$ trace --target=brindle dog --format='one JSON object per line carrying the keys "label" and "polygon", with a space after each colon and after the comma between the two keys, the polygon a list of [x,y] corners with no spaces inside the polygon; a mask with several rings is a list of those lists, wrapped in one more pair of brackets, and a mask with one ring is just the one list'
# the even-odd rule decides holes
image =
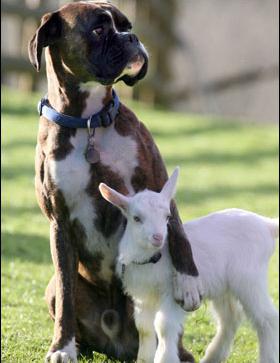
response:
{"label": "brindle dog", "polygon": [[[109,127],[96,129],[95,144],[101,160],[91,165],[84,156],[88,143],[88,129],[76,129],[60,126],[41,115],[36,152],[36,192],[39,205],[50,222],[50,244],[55,273],[45,291],[50,313],[55,322],[53,340],[46,359],[52,362],[77,361],[76,343],[82,348],[101,352],[123,361],[136,358],[138,346],[138,336],[133,319],[133,308],[131,300],[123,294],[121,284],[114,275],[114,266],[118,245],[126,223],[120,212],[102,198],[98,190],[99,183],[103,181],[124,194],[137,192],[146,188],[159,191],[167,179],[167,172],[159,152],[149,132],[130,110],[121,103],[118,115]],[[144,47],[131,31],[131,25],[127,18],[114,6],[106,2],[89,2],[68,3],[57,11],[44,15],[40,25],[29,45],[30,60],[39,72],[42,52],[46,48],[46,66],[48,82],[48,99],[51,106],[56,110],[67,115],[86,118],[102,109],[112,98],[112,85],[120,80],[131,86],[146,75],[148,58]],[[174,202],[172,202],[169,226],[169,248],[174,267],[174,297],[187,311],[199,307],[201,296],[198,274],[189,243],[185,235]],[[194,362],[193,357],[183,349],[182,337],[177,337],[181,361]],[[106,323],[107,330],[102,327],[102,322]]]}

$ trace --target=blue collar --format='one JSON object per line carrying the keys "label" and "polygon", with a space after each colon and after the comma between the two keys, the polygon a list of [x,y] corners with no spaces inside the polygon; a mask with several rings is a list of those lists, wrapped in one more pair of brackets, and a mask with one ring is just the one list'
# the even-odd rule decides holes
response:
{"label": "blue collar", "polygon": [[107,127],[111,125],[115,118],[117,114],[119,109],[120,103],[119,99],[114,89],[112,92],[113,98],[101,111],[97,113],[92,115],[88,118],[82,118],[70,116],[57,112],[49,103],[48,99],[46,97],[41,99],[41,100],[38,104],[38,111],[40,115],[45,117],[49,120],[54,122],[61,126],[72,128],[88,128]]}

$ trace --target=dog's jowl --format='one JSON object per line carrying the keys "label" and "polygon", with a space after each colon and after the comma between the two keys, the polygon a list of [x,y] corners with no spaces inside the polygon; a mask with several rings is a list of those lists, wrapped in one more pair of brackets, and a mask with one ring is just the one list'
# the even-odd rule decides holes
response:
{"label": "dog's jowl", "polygon": [[[123,194],[132,194],[146,188],[159,192],[167,178],[166,170],[158,150],[149,132],[130,110],[120,103],[112,85],[118,81],[122,81],[131,86],[144,77],[148,66],[148,58],[145,48],[131,30],[131,25],[127,18],[114,6],[105,2],[78,2],[66,5],[57,11],[43,16],[41,23],[29,45],[29,55],[32,63],[39,72],[42,53],[45,48],[48,89],[47,97],[39,104],[40,119],[36,159],[36,193],[40,207],[50,222],[50,244],[55,273],[45,291],[50,313],[55,322],[53,341],[47,355],[49,362],[77,361],[77,347],[101,352],[118,359],[125,360],[137,357],[138,335],[133,319],[133,309],[131,300],[123,294],[121,283],[113,273],[118,244],[123,233],[126,221],[119,211],[102,198],[98,189],[99,182],[105,182]],[[193,310],[199,306],[201,295],[198,273],[193,260],[191,249],[185,234],[174,202],[172,201],[168,235],[170,253],[174,270],[174,296],[186,310]],[[177,337],[181,361],[193,361],[192,356],[183,349],[181,337]],[[100,324],[103,318],[112,329],[103,331]]]}

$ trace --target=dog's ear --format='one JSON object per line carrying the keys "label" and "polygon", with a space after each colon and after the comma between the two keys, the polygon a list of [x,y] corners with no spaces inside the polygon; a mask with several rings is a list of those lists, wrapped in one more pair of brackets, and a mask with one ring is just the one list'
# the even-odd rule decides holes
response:
{"label": "dog's ear", "polygon": [[62,24],[61,23],[61,19],[58,12],[54,12],[52,13],[48,13],[43,16],[41,20],[41,23],[39,27],[31,40],[30,40],[28,49],[29,57],[30,61],[37,71],[41,70],[40,69],[42,52],[43,48],[48,46],[52,44],[60,37],[61,33]]}
{"label": "dog's ear", "polygon": [[125,15],[114,5],[111,2],[107,1],[106,2],[102,1],[98,1],[97,3],[104,9],[109,10],[113,18],[115,26],[119,32],[127,32],[131,30],[132,29],[132,25],[131,23]]}

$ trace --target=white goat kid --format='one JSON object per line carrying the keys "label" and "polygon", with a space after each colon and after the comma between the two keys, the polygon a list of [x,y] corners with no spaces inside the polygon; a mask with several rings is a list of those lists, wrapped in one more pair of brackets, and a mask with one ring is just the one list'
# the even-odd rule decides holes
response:
{"label": "white goat kid", "polygon": [[[205,296],[212,300],[218,320],[218,332],[207,349],[201,363],[220,363],[228,357],[233,339],[241,320],[243,308],[246,314],[252,321],[257,331],[260,345],[260,363],[279,363],[278,342],[279,331],[278,314],[269,296],[267,284],[267,274],[269,260],[274,250],[275,240],[279,232],[278,221],[242,210],[228,209],[186,223],[184,227],[191,244],[195,260],[205,292]],[[135,305],[135,320],[140,339],[137,363],[179,363],[177,343],[179,334],[181,334],[185,313],[174,300],[172,279],[173,273],[166,241],[170,202],[175,192],[179,168],[176,169],[159,194],[147,189],[131,197],[124,196],[102,183],[99,187],[104,198],[120,209],[127,219],[127,226],[119,246],[119,255],[117,265],[117,271],[122,280],[126,292],[133,297]]]}
{"label": "white goat kid", "polygon": [[[166,243],[168,218],[170,214],[170,202],[175,191],[178,170],[177,168],[160,193],[153,192],[148,190],[138,193],[132,197],[126,197],[115,191],[104,184],[100,184],[99,188],[103,197],[111,203],[120,208],[127,219],[127,225],[119,246],[119,256],[117,266],[117,271],[122,279],[125,290],[134,300],[135,321],[139,334],[139,347],[137,363],[180,363],[178,356],[178,342],[179,336],[182,332],[185,313],[174,300],[172,267],[168,251],[168,244]],[[156,340],[155,330],[158,338],[158,345]]]}

